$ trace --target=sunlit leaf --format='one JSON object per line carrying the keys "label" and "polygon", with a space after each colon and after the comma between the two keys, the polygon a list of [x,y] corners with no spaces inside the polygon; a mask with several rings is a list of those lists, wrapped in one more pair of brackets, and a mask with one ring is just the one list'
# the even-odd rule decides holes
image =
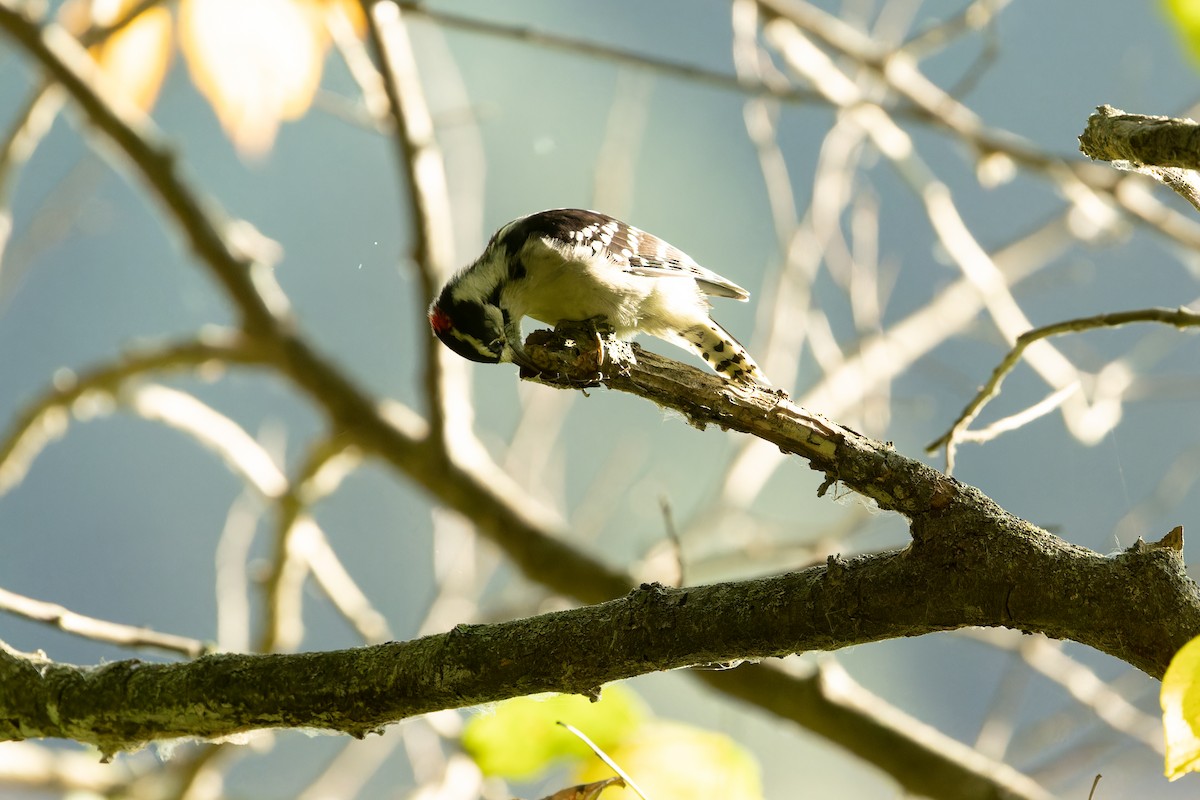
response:
{"label": "sunlit leaf", "polygon": [[[602,747],[608,749],[633,731],[645,715],[641,702],[633,692],[619,685],[606,687],[599,703],[577,695],[550,695],[514,699],[497,705],[494,710],[474,717],[467,724],[462,741],[464,747],[485,774],[514,779],[525,779],[537,775],[557,760],[567,757],[592,757],[585,744],[556,723],[565,719],[586,732]],[[611,775],[599,775],[594,781]]]}
{"label": "sunlit leaf", "polygon": [[300,117],[309,107],[319,84],[328,42],[322,19],[324,5],[316,0],[180,0],[179,17],[181,46],[193,80],[213,107],[224,129],[243,156],[261,155],[271,148],[281,121]]}
{"label": "sunlit leaf", "polygon": [[348,19],[356,34],[362,36],[366,30],[366,21],[360,0],[324,0],[326,6],[333,7],[337,7]]}
{"label": "sunlit leaf", "polygon": [[[143,12],[113,33],[102,43],[92,48],[91,52],[105,77],[107,91],[145,112],[152,108],[161,88],[172,57],[171,15],[164,7],[154,7]],[[59,11],[61,22],[76,36],[93,26],[111,26],[125,17],[138,0],[97,0],[91,3],[73,2],[64,4]]]}
{"label": "sunlit leaf", "polygon": [[99,49],[97,60],[110,81],[110,87],[144,112],[153,107],[171,61],[172,49],[171,16],[165,8],[153,8],[141,14],[123,28],[111,36]]}
{"label": "sunlit leaf", "polygon": [[1162,681],[1160,700],[1163,711],[1165,742],[1165,775],[1174,781],[1188,772],[1200,771],[1200,636],[1189,641],[1172,659]]}
{"label": "sunlit leaf", "polygon": [[1200,64],[1200,0],[1163,0],[1163,7],[1168,19],[1177,32],[1185,48],[1191,54],[1194,64]]}
{"label": "sunlit leaf", "polygon": [[[763,800],[758,760],[727,736],[678,723],[654,721],[645,723],[619,744],[604,748],[609,756],[631,776],[652,800],[683,798],[690,800]],[[575,777],[582,781],[594,781],[611,774],[609,768],[597,759],[586,763]],[[631,789],[614,787],[604,793],[604,800],[639,800]]]}

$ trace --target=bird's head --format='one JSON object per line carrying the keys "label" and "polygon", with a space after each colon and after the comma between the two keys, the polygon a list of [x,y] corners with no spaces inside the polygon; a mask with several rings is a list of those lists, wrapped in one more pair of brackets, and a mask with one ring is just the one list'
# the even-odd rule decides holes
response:
{"label": "bird's head", "polygon": [[428,316],[433,332],[446,346],[459,355],[473,361],[483,363],[495,363],[511,360],[508,345],[505,338],[503,314],[500,308],[495,305],[455,299],[450,292],[445,292],[431,305]]}

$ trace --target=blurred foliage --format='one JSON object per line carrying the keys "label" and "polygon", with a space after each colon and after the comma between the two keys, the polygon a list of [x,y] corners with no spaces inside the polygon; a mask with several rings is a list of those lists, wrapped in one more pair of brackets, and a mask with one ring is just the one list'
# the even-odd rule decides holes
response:
{"label": "blurred foliage", "polygon": [[306,114],[317,91],[330,44],[329,17],[340,16],[341,27],[361,36],[365,26],[360,5],[352,0],[181,0],[173,16],[165,4],[152,7],[127,20],[138,0],[77,0],[63,5],[59,19],[77,35],[90,28],[120,27],[91,53],[106,76],[109,95],[148,112],[153,106],[178,46],[194,84],[213,109],[227,135],[244,158],[260,157],[270,150],[281,122],[296,119]]}
{"label": "blurred foliage", "polygon": [[639,697],[631,690],[621,685],[606,686],[600,700],[593,703],[583,696],[557,694],[518,698],[497,705],[492,711],[473,717],[467,725],[461,743],[485,774],[520,780],[536,776],[557,762],[569,758],[592,757],[586,745],[557,722],[565,721],[584,731],[604,750],[612,749],[635,730],[648,713]]}
{"label": "blurred foliage", "polygon": [[[761,800],[763,795],[757,759],[727,735],[674,722],[652,720],[643,725],[606,753],[635,780],[647,797],[657,800],[676,798],[691,800]],[[587,761],[576,777],[582,781],[595,781],[610,773],[607,766],[597,760]],[[633,789],[615,787],[605,792],[605,800],[638,800]]]}
{"label": "blurred foliage", "polygon": [[1164,11],[1173,28],[1177,31],[1185,50],[1189,53],[1195,66],[1200,67],[1200,0],[1163,0]]}
{"label": "blurred foliage", "polygon": [[[652,719],[639,697],[624,685],[606,686],[601,701],[593,703],[577,695],[551,695],[514,699],[496,706],[494,712],[478,715],[468,723],[461,743],[485,774],[519,780],[534,778],[562,761],[575,760],[579,765],[574,778],[581,783],[598,782],[613,776],[612,769],[591,753],[585,744],[557,722],[567,722],[583,732],[655,800],[678,797],[693,800],[760,800],[762,793],[757,759],[726,735],[678,723]],[[637,800],[633,788],[613,786],[604,791],[605,800]]]}
{"label": "blurred foliage", "polygon": [[1200,637],[1196,637],[1182,648],[1172,660],[1163,679],[1160,696],[1163,713],[1165,744],[1165,775],[1173,781],[1189,772],[1200,771]]}

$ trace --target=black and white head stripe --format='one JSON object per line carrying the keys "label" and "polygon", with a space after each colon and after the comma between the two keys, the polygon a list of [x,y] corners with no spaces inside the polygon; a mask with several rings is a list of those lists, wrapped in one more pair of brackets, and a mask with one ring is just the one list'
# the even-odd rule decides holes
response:
{"label": "black and white head stripe", "polygon": [[541,237],[567,244],[590,248],[595,253],[604,255],[625,272],[652,277],[688,276],[694,279],[705,294],[744,300],[749,299],[749,292],[725,278],[701,266],[687,254],[662,239],[601,212],[579,209],[554,209],[530,215],[513,221],[498,231],[489,246],[502,246],[510,256],[515,254],[531,239]]}

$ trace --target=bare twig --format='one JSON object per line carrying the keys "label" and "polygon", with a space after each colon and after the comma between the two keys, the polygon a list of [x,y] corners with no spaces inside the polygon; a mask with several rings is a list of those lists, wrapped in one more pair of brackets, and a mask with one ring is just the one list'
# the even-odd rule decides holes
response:
{"label": "bare twig", "polygon": [[[794,69],[812,82],[829,101],[845,109],[868,134],[879,151],[890,160],[901,177],[922,202],[931,227],[946,251],[977,290],[996,327],[1010,341],[1031,324],[1011,293],[1006,279],[963,221],[948,186],[937,178],[916,152],[908,134],[896,124],[882,107],[871,103],[830,58],[790,23],[777,19],[766,27],[767,36],[779,46]],[[1056,390],[1079,380],[1077,370],[1061,353],[1045,344],[1030,354],[1031,365]]]}
{"label": "bare twig", "polygon": [[123,388],[116,398],[142,418],[161,422],[189,435],[203,446],[220,455],[231,470],[265,498],[274,499],[283,495],[288,485],[285,476],[266,451],[239,425],[190,394],[158,384],[147,384]]}
{"label": "bare twig", "polygon": [[36,621],[50,624],[65,632],[94,640],[135,648],[152,648],[193,658],[213,650],[212,646],[201,641],[172,634],[162,633],[143,627],[137,627],[95,618],[77,613],[57,604],[37,600],[0,588],[0,610]]}
{"label": "bare twig", "polygon": [[217,640],[220,649],[233,652],[244,652],[250,649],[251,615],[249,557],[259,519],[265,503],[260,495],[247,489],[234,500],[226,515],[226,520],[216,546],[214,555]]}
{"label": "bare twig", "polygon": [[[406,26],[401,16],[400,5],[389,0],[361,0],[367,20],[369,38],[382,66],[380,71],[396,136],[398,163],[404,166],[403,183],[407,189],[415,238],[412,260],[421,290],[417,299],[420,306],[416,317],[425,351],[425,391],[431,428],[435,436],[442,437],[451,399],[447,398],[442,365],[447,354],[438,341],[427,333],[424,308],[433,300],[441,281],[452,270],[454,240],[449,196],[443,159],[419,77]],[[452,386],[451,392],[462,387]]]}
{"label": "bare twig", "polygon": [[[696,678],[749,702],[771,701],[780,717],[793,720],[858,754],[879,753],[875,760],[888,774],[895,776],[905,791],[916,796],[966,798],[1050,799],[1048,791],[1007,764],[992,762],[977,751],[887,703],[855,681],[833,658],[821,659],[816,668],[799,673],[790,663],[765,669],[745,666],[725,671],[694,672]],[[869,710],[874,723],[868,728],[861,727],[848,709]],[[935,752],[945,759],[946,772],[928,760],[927,752]]]}
{"label": "bare twig", "polygon": [[1028,636],[1010,631],[973,628],[964,630],[962,634],[995,647],[1015,652],[1033,670],[1061,686],[1083,706],[1089,709],[1102,723],[1159,754],[1163,754],[1163,743],[1161,735],[1161,719],[1156,715],[1144,712],[1097,675],[1095,671],[1065,653],[1060,643],[1038,636]]}
{"label": "bare twig", "polygon": [[69,413],[92,414],[110,409],[117,394],[126,383],[145,374],[200,368],[210,364],[262,364],[265,358],[263,350],[237,336],[224,333],[209,333],[204,338],[157,346],[131,353],[115,362],[95,368],[78,376],[68,371],[59,372],[54,387],[16,416],[13,425],[0,441],[0,495],[22,480],[32,461],[51,438],[61,435],[68,423]]}
{"label": "bare twig", "polygon": [[157,197],[166,204],[188,240],[240,311],[244,329],[255,334],[278,328],[288,315],[287,301],[267,268],[235,249],[226,235],[226,223],[219,220],[213,204],[200,201],[201,195],[180,176],[173,154],[148,118],[118,98],[104,95],[99,83],[96,66],[79,43],[56,24],[49,23],[42,27],[9,1],[0,2],[0,27],[66,89],[95,125],[105,133],[133,161]]}
{"label": "bare twig", "polygon": [[50,127],[65,99],[65,93],[55,87],[44,87],[32,94],[24,107],[15,115],[13,123],[0,145],[0,303],[15,279],[5,273],[3,261],[8,241],[12,231],[12,196],[20,169],[29,159]]}
{"label": "bare twig", "polygon": [[1038,341],[1054,336],[1103,328],[1119,327],[1128,324],[1142,322],[1151,322],[1185,328],[1200,325],[1200,313],[1184,309],[1152,308],[1110,313],[1062,321],[1030,330],[1020,335],[1013,346],[993,372],[992,376],[971,401],[948,431],[925,447],[928,453],[945,446],[950,450],[961,436],[961,432],[976,418],[988,401],[997,395],[1004,379],[1020,360],[1026,349]]}
{"label": "bare twig", "polygon": [[990,27],[999,13],[1009,4],[1012,0],[974,0],[959,13],[949,17],[935,25],[926,28],[907,39],[898,51],[917,58],[929,55],[942,49],[961,36]]}
{"label": "bare twig", "polygon": [[264,624],[256,645],[257,652],[289,651],[299,644],[303,629],[300,607],[303,582],[310,573],[334,606],[368,644],[391,638],[385,617],[374,608],[345,568],[322,530],[307,511],[312,505],[333,492],[361,460],[357,450],[332,440],[323,440],[312,448],[297,476],[280,499],[270,571],[264,583]]}
{"label": "bare twig", "polygon": [[[1135,219],[1189,247],[1200,247],[1200,225],[1155,200],[1129,187],[1130,180],[1117,178],[1089,164],[1048,153],[1011,132],[987,127],[973,111],[928,79],[920,72],[914,59],[894,52],[826,11],[801,0],[762,0],[762,5],[770,13],[791,21],[821,42],[876,73],[897,94],[912,104],[908,112],[926,123],[951,131],[962,141],[970,144],[980,156],[1002,154],[1017,164],[1057,183],[1073,202],[1089,202],[1094,195],[1106,196]],[[898,117],[904,109],[899,107],[893,114]]]}
{"label": "bare twig", "polygon": [[488,35],[546,48],[576,56],[583,56],[601,59],[625,66],[644,68],[657,74],[739,92],[773,97],[782,101],[798,103],[808,102],[817,99],[812,92],[748,81],[740,77],[603,45],[592,40],[560,35],[527,27],[506,25],[433,8],[421,2],[398,2],[399,6],[406,12],[426,17],[442,25],[480,34]]}
{"label": "bare twig", "polygon": [[669,497],[664,494],[659,497],[660,510],[663,520],[664,532],[674,554],[677,570],[677,576],[676,585],[681,586],[687,585],[686,561],[684,557],[683,544],[676,526]]}

